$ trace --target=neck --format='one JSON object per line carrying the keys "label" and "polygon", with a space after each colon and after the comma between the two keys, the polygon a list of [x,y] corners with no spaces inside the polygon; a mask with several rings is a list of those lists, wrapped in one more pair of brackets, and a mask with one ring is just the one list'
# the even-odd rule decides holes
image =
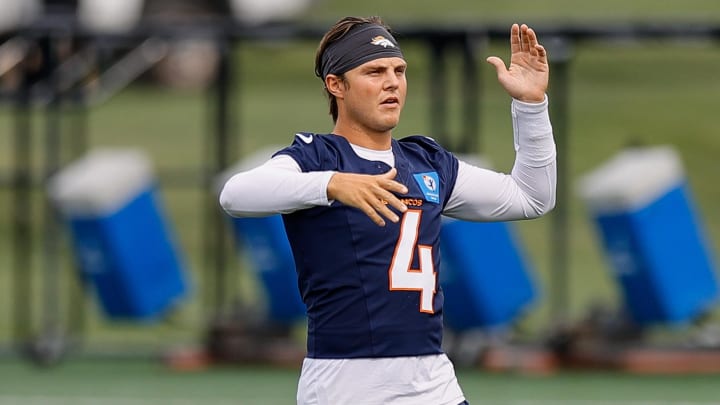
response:
{"label": "neck", "polygon": [[373,131],[367,128],[361,128],[357,126],[350,125],[346,125],[340,120],[338,120],[333,130],[334,134],[341,136],[347,139],[349,143],[365,148],[375,150],[387,150],[391,148],[392,131]]}

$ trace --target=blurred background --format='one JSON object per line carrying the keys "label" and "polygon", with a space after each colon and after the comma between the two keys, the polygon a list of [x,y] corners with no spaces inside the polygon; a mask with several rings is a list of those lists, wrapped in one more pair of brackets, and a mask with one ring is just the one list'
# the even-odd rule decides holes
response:
{"label": "blurred background", "polygon": [[[426,133],[456,152],[499,171],[510,171],[514,158],[509,100],[484,59],[493,54],[509,61],[508,30],[514,21],[534,26],[551,60],[550,108],[558,147],[559,185],[557,210],[539,220],[475,227],[448,223],[443,233],[447,262],[447,344],[471,403],[703,403],[717,401],[720,351],[716,257],[720,244],[720,190],[713,179],[720,173],[717,97],[720,92],[720,4],[715,1],[444,1],[343,2],[327,0],[1,0],[0,10],[0,185],[0,403],[200,403],[293,403],[296,375],[304,350],[304,321],[277,222],[233,222],[217,205],[218,188],[229,173],[266,157],[301,131],[327,133],[333,127],[319,80],[313,75],[315,46],[326,29],[343,15],[380,15],[395,29],[408,62],[409,96],[396,137]],[[662,378],[636,377],[631,371],[644,371]],[[603,374],[565,374],[579,368]],[[190,374],[164,374],[166,370],[197,370]],[[464,247],[462,241],[488,248]],[[549,375],[540,381],[526,375]]]}

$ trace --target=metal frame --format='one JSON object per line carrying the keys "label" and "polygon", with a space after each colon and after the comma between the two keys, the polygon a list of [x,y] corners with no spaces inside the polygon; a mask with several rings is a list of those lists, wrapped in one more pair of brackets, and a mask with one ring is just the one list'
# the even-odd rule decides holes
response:
{"label": "metal frame", "polygon": [[[115,35],[98,35],[79,26],[73,16],[49,16],[3,39],[19,38],[37,43],[48,61],[37,77],[25,75],[21,86],[13,94],[0,94],[0,100],[9,101],[14,107],[14,125],[13,146],[16,164],[0,187],[8,187],[12,193],[12,241],[14,343],[16,348],[41,362],[52,362],[58,358],[66,346],[54,344],[60,328],[56,305],[63,295],[59,288],[58,238],[59,228],[50,204],[45,201],[43,222],[46,231],[42,237],[45,299],[43,326],[39,336],[34,336],[30,327],[32,286],[29,273],[32,248],[34,244],[31,220],[31,192],[62,166],[62,145],[68,141],[71,157],[76,157],[86,149],[85,112],[93,100],[86,88],[78,85],[84,76],[82,69],[107,65],[107,51],[117,47],[142,46],[148,38],[165,39],[184,37],[212,38],[221,54],[219,67],[209,99],[213,106],[213,133],[206,155],[205,172],[201,174],[201,187],[206,191],[205,210],[203,214],[204,254],[211,282],[205,283],[213,290],[204,292],[215,301],[207,303],[220,315],[225,311],[229,297],[226,281],[231,254],[223,217],[214,198],[212,179],[233,162],[238,153],[237,140],[232,134],[231,110],[235,65],[230,53],[233,46],[244,41],[267,40],[316,40],[324,34],[325,27],[290,24],[246,28],[230,18],[203,25],[139,26],[131,32]],[[480,26],[447,27],[413,25],[394,28],[401,40],[421,42],[428,48],[430,106],[429,123],[432,135],[455,152],[480,152],[481,79],[478,70],[478,50],[488,42],[507,39],[508,27]],[[568,302],[568,244],[570,238],[568,224],[568,159],[569,75],[573,47],[584,41],[628,39],[719,39],[720,26],[696,24],[647,24],[643,25],[561,26],[535,27],[551,55],[551,112],[558,152],[558,176],[557,207],[552,215],[551,292],[551,311],[554,318],[564,318]],[[462,61],[463,86],[460,90],[462,105],[462,129],[456,144],[451,144],[446,101],[448,94],[448,54],[458,50]],[[30,110],[42,100],[45,121],[44,136],[46,152],[43,158],[42,179],[34,179],[31,164],[33,158]],[[94,56],[95,66],[76,64],[67,69],[67,61],[58,60],[57,43],[68,39],[91,46],[82,51]],[[62,118],[61,106],[71,105],[77,113],[74,118],[78,136],[64,140],[59,130]],[[80,299],[71,294],[73,313],[70,322],[70,332],[82,332],[84,316]],[[134,80],[131,74],[122,85]],[[146,68],[155,62],[148,60]]]}

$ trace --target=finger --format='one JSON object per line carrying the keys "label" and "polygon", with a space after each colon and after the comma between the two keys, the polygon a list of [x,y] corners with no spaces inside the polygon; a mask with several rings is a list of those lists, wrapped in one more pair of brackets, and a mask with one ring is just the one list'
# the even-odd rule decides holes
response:
{"label": "finger", "polygon": [[386,192],[387,196],[383,196],[381,192],[377,197],[371,197],[371,199],[367,200],[368,204],[377,216],[381,216],[386,218],[392,222],[398,222],[399,218],[397,214],[388,208],[389,200],[388,199],[395,197]]}
{"label": "finger", "polygon": [[540,57],[546,64],[547,57],[547,54],[545,49],[542,45],[538,44],[535,47],[536,50],[539,58]]}
{"label": "finger", "polygon": [[528,52],[530,48],[530,44],[528,32],[528,27],[526,24],[522,24],[520,28],[520,35],[521,47],[522,51],[527,52]]}
{"label": "finger", "polygon": [[402,194],[406,194],[408,191],[407,187],[403,185],[403,184],[393,180],[397,174],[397,168],[393,168],[385,173],[380,175],[380,177],[385,180],[379,183],[382,188],[388,190]]}
{"label": "finger", "polygon": [[530,47],[533,48],[538,44],[537,36],[534,30],[533,29],[528,27],[527,31],[527,35]]}
{"label": "finger", "polygon": [[371,220],[379,226],[385,226],[385,222],[382,218],[378,213],[374,207],[369,204],[363,204],[360,208]]}
{"label": "finger", "polygon": [[495,67],[496,71],[498,75],[499,76],[506,73],[507,69],[503,61],[499,57],[491,56],[486,59],[487,62]]}
{"label": "finger", "polygon": [[381,194],[381,198],[385,201],[391,206],[398,210],[398,211],[403,212],[407,211],[407,206],[399,199],[394,195],[388,192],[384,192],[382,193]]}
{"label": "finger", "polygon": [[385,182],[380,184],[383,189],[401,194],[407,194],[408,190],[406,186],[401,183],[391,180],[389,180]]}
{"label": "finger", "polygon": [[378,187],[374,190],[368,189],[361,198],[361,202],[357,206],[374,222],[380,226],[385,226],[386,224],[382,217],[383,216],[395,223],[399,220],[396,214],[389,210],[386,205],[386,200],[382,193],[391,194]]}
{"label": "finger", "polygon": [[378,213],[389,220],[394,223],[398,223],[399,219],[398,215],[396,214],[391,210],[385,204],[381,202],[379,202],[379,204],[374,207],[377,213]]}
{"label": "finger", "polygon": [[393,179],[397,176],[397,169],[393,167],[388,171],[384,173],[379,175],[381,177],[392,180]]}
{"label": "finger", "polygon": [[511,28],[510,38],[511,48],[511,53],[521,52],[520,35],[520,29],[518,25],[519,24],[513,24]]}
{"label": "finger", "polygon": [[538,43],[536,34],[533,29],[529,28],[527,30],[527,35],[528,39],[529,49],[528,49],[531,55],[536,56],[538,55],[537,48]]}

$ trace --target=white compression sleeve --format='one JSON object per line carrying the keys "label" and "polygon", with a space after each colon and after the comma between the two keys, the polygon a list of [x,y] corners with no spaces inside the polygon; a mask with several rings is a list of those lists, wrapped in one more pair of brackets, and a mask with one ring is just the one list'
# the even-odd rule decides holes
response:
{"label": "white compression sleeve", "polygon": [[454,218],[477,221],[497,221],[535,218],[551,210],[555,203],[556,175],[556,151],[548,111],[547,96],[542,103],[534,104],[513,100],[512,109],[514,144],[516,155],[514,166],[510,175],[476,167],[460,160],[457,180],[443,214]]}
{"label": "white compression sleeve", "polygon": [[228,214],[238,217],[257,217],[283,213],[288,213],[298,210],[320,205],[330,205],[327,196],[327,185],[334,172],[326,171],[303,173],[295,160],[288,155],[278,155],[259,166],[250,170],[233,175],[225,184],[219,198],[221,206]]}

